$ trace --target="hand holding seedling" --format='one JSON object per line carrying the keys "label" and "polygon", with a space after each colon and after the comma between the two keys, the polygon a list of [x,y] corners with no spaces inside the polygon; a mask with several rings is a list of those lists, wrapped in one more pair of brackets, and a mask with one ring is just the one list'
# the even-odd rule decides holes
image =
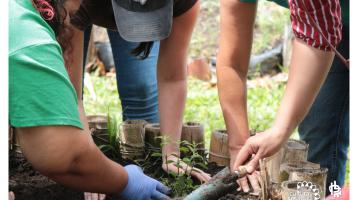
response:
{"label": "hand holding seedling", "polygon": [[120,199],[125,199],[148,200],[152,199],[156,200],[158,200],[171,199],[166,195],[169,195],[170,191],[171,190],[158,181],[144,174],[141,168],[135,165],[126,165],[128,166],[124,167],[128,174],[128,181],[127,185],[123,191],[119,194]]}
{"label": "hand holding seedling", "polygon": [[163,168],[166,172],[170,173],[179,174],[187,174],[187,175],[195,177],[202,182],[206,182],[211,179],[210,175],[197,168],[191,166],[186,163],[179,158],[175,155],[170,155],[163,159],[162,169]]}

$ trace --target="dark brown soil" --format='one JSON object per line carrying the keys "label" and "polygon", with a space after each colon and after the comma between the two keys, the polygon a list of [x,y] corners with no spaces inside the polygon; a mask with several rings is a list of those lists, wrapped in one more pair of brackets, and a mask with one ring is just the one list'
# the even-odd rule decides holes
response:
{"label": "dark brown soil", "polygon": [[[58,184],[44,176],[40,174],[35,170],[31,166],[21,154],[15,153],[9,153],[9,190],[14,192],[17,200],[83,200],[83,193],[75,190],[70,189]],[[257,200],[253,196],[249,195],[243,195],[237,192],[233,192],[233,194],[228,194],[224,197],[220,198],[221,200],[232,199]],[[145,172],[149,175],[153,177],[164,176],[162,175],[166,173],[159,167],[148,168]],[[210,174],[213,175],[223,169],[223,167],[218,166],[214,163],[209,163],[208,167],[205,171]],[[121,164],[124,161],[120,161]],[[107,199],[112,199],[108,197]]]}
{"label": "dark brown soil", "polygon": [[82,192],[80,192],[66,188],[56,183],[35,171],[28,162],[24,159],[21,154],[16,153],[12,152],[10,156],[9,161],[9,190],[14,192],[16,200],[83,200],[83,196]]}
{"label": "dark brown soil", "polygon": [[248,194],[244,194],[240,192],[235,191],[235,192],[228,194],[223,197],[219,198],[219,200],[259,200],[259,197],[257,196],[252,195]]}

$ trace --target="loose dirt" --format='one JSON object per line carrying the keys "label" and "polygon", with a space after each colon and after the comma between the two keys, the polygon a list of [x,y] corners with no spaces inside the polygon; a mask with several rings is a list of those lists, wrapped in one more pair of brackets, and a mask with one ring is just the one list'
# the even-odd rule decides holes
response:
{"label": "loose dirt", "polygon": [[[16,200],[84,200],[83,193],[72,189],[67,188],[59,184],[58,184],[37,172],[26,160],[21,154],[16,153],[12,152],[13,153],[9,153],[9,190],[15,193]],[[256,196],[242,194],[238,192],[234,191],[233,193],[220,198],[220,200],[234,200],[238,199],[247,200],[257,200]],[[209,163],[208,168],[204,171],[212,175],[214,175],[220,171],[225,167],[218,166],[214,163]],[[152,170],[146,171],[147,174],[151,176],[161,174],[158,170]],[[107,197],[106,200],[110,200],[113,198]]]}

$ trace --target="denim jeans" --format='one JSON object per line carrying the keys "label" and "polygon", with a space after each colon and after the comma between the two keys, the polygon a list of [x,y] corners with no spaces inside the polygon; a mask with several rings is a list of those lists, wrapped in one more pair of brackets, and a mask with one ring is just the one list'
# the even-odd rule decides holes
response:
{"label": "denim jeans", "polygon": [[[139,43],[128,42],[121,38],[118,32],[109,30],[107,30],[111,45],[116,71],[117,87],[120,100],[121,100],[123,120],[130,119],[143,119],[149,122],[154,123],[159,122],[158,103],[158,96],[156,72],[159,47],[159,42],[155,42],[148,58],[142,60],[131,55],[130,53]],[[85,32],[85,37],[84,52],[87,52],[89,38],[91,32],[91,28],[88,28]]]}
{"label": "denim jeans", "polygon": [[[349,144],[349,71],[336,55],[329,73],[322,87],[309,112],[298,128],[300,138],[309,144],[308,160],[316,163],[320,163],[321,167],[328,168],[326,194],[330,194],[328,186],[335,181],[341,186],[343,186],[345,178],[347,156]],[[349,27],[343,27],[343,38],[337,49],[345,58],[349,58]]]}

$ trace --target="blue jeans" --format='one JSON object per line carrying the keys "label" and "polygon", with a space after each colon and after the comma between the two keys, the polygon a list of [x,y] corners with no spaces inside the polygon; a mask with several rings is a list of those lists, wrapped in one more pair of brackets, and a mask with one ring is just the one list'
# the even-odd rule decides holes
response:
{"label": "blue jeans", "polygon": [[[156,70],[159,48],[159,42],[155,42],[148,58],[142,60],[131,55],[130,54],[131,50],[138,46],[138,43],[128,42],[121,38],[118,32],[109,30],[107,30],[111,45],[116,71],[117,87],[120,100],[121,100],[123,120],[130,119],[143,119],[149,121],[147,122],[155,123],[159,122],[158,103],[158,94],[157,85]],[[87,52],[89,38],[91,31],[91,27],[85,31],[85,37],[84,52]]]}
{"label": "blue jeans", "polygon": [[[344,186],[347,156],[349,144],[349,71],[341,61],[336,56],[329,73],[324,83],[308,114],[299,126],[298,130],[301,139],[305,141],[309,144],[308,160],[316,163],[320,163],[321,167],[328,168],[326,195],[330,194],[328,188],[331,182],[336,181],[340,186]],[[349,27],[343,27],[343,39],[337,49],[345,58],[349,58]]]}

